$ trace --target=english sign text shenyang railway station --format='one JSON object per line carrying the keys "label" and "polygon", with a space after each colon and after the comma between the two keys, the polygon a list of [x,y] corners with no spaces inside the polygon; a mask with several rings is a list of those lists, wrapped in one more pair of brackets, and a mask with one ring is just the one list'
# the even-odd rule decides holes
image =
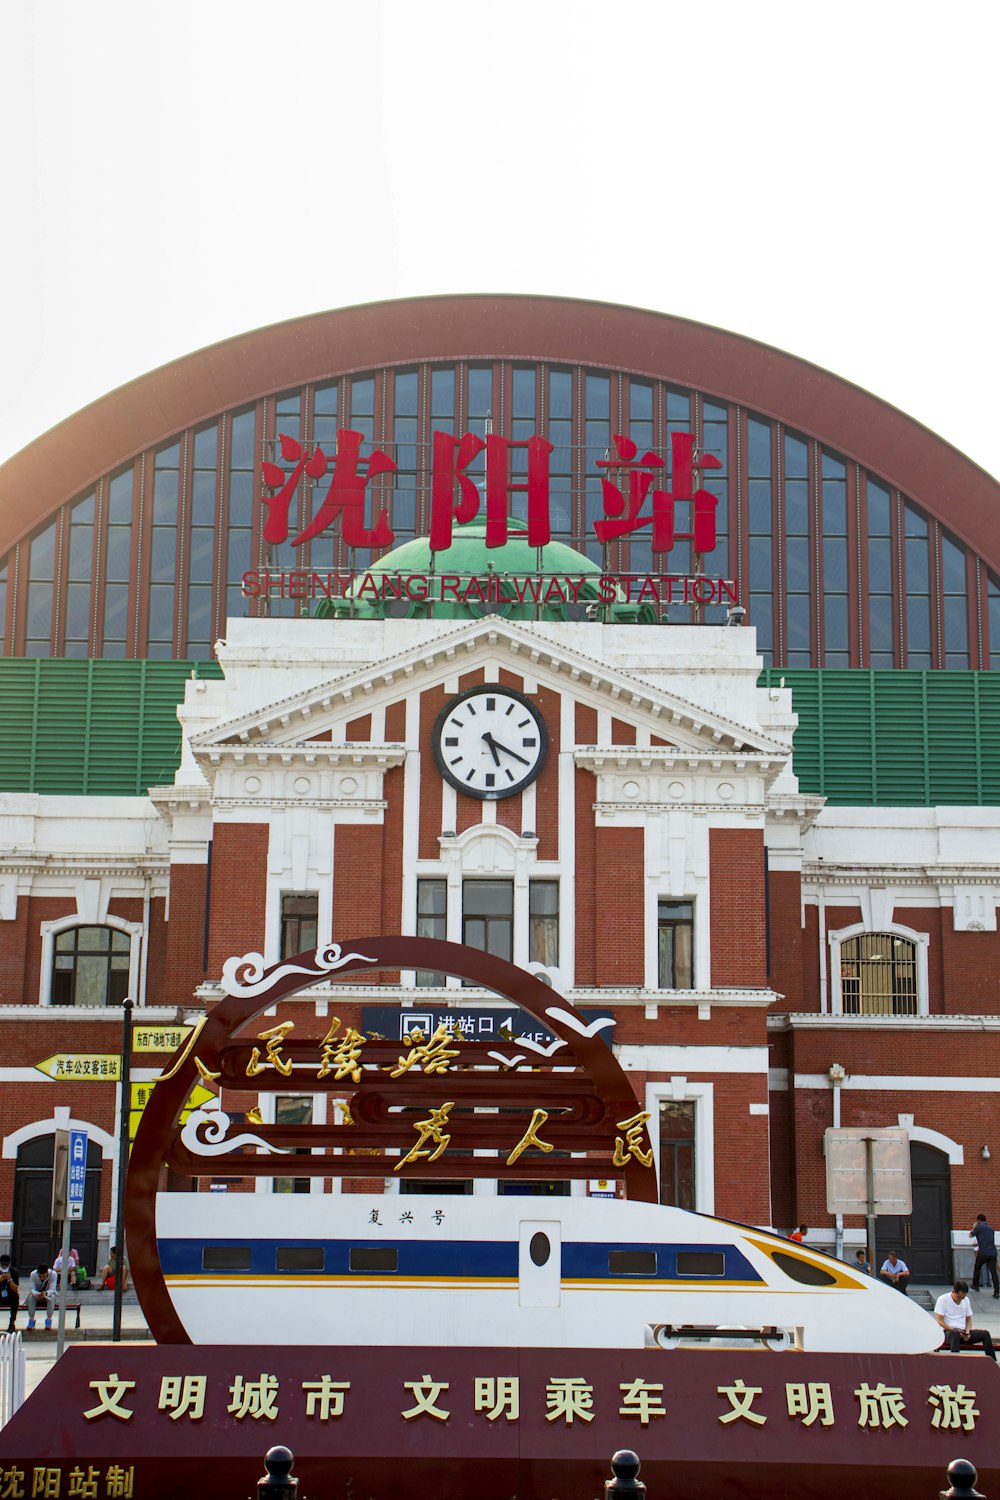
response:
{"label": "english sign text shenyang railway station", "polygon": [[[491,571],[480,575],[445,573],[381,575],[264,568],[243,574],[243,593],[249,597],[272,594],[299,599],[319,595],[488,603],[510,602],[540,604],[576,601],[583,586],[596,584],[600,601],[708,604],[737,601],[732,581],[675,573],[606,573],[581,577],[544,572],[508,579]],[[432,555],[449,551],[456,527],[476,519],[485,498],[485,547],[502,548],[509,540],[509,497],[514,491],[525,494],[525,519],[510,530],[539,550],[551,542],[549,459],[555,446],[539,434],[518,442],[498,435],[432,433],[429,547]],[[697,449],[691,433],[671,433],[670,489],[655,486],[656,478],[666,481],[667,460],[651,450],[639,456],[637,445],[625,434],[613,434],[614,452],[594,461],[601,478],[603,517],[593,522],[596,537],[603,545],[649,529],[652,552],[666,558],[678,540],[690,541],[696,557],[715,551],[717,496],[696,483],[702,469],[720,469],[720,460]],[[289,542],[299,548],[338,522],[346,546],[385,549],[396,541],[387,512],[373,493],[371,525],[366,522],[366,492],[369,481],[398,472],[396,462],[378,447],[361,459],[362,433],[340,428],[329,483],[311,520],[297,536],[290,537],[289,513],[304,475],[316,485],[325,480],[331,461],[318,444],[311,452],[286,434],[278,435],[281,455],[288,469],[267,459],[260,469],[267,515],[262,538],[271,545]],[[511,477],[512,454],[525,449],[524,483]],[[484,453],[481,479],[466,471]]]}

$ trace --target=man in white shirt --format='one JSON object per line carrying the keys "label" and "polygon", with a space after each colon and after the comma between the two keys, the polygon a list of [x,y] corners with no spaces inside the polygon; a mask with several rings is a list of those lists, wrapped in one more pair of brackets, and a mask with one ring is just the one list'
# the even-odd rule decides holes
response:
{"label": "man in white shirt", "polygon": [[878,1277],[906,1295],[910,1276],[909,1268],[895,1251],[891,1251],[881,1266]]}
{"label": "man in white shirt", "polygon": [[28,1330],[35,1329],[35,1315],[39,1302],[44,1307],[46,1315],[45,1320],[45,1329],[52,1329],[52,1313],[56,1310],[58,1285],[55,1275],[50,1269],[47,1263],[43,1263],[30,1274],[27,1304],[29,1316],[27,1326]]}
{"label": "man in white shirt", "polygon": [[968,1294],[968,1284],[959,1279],[954,1284],[953,1290],[940,1296],[935,1306],[935,1318],[944,1332],[944,1344],[952,1353],[981,1344],[985,1353],[996,1362],[996,1356],[991,1335],[988,1330],[977,1330],[972,1327],[972,1309]]}

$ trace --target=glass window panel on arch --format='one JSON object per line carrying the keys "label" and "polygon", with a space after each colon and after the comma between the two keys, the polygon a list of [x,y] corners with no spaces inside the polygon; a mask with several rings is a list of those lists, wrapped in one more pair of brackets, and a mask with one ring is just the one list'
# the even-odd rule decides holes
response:
{"label": "glass window panel on arch", "polygon": [[418,376],[416,371],[396,373],[394,377],[394,416],[392,446],[389,451],[397,466],[392,493],[391,524],[397,544],[416,536],[422,524],[417,515],[417,501],[420,472],[418,445]]}
{"label": "glass window panel on arch", "polygon": [[548,373],[546,388],[547,416],[544,432],[554,448],[550,458],[550,521],[553,535],[599,558],[602,552],[595,538],[581,535],[575,525],[573,498],[573,425],[572,421],[573,377],[570,370],[551,369]]}
{"label": "glass window panel on arch", "polygon": [[820,530],[822,541],[823,573],[823,665],[829,667],[850,667],[848,595],[847,478],[846,464],[824,451],[821,462],[821,507]]}
{"label": "glass window panel on arch", "polygon": [[790,432],[783,437],[784,482],[783,507],[785,593],[784,608],[784,642],[785,664],[791,667],[809,667],[812,662],[812,562],[808,470],[808,443]]}
{"label": "glass window panel on arch", "polygon": [[174,617],[179,509],[179,485],[180,445],[175,443],[157,453],[154,461],[152,523],[150,546],[151,572],[147,654],[153,658],[174,657],[175,621]]}
{"label": "glass window panel on arch", "polygon": [[217,499],[217,461],[218,439],[217,425],[195,434],[192,486],[188,575],[189,583],[186,655],[193,659],[204,659],[212,655],[212,584],[214,576]]}
{"label": "glass window panel on arch", "polygon": [[771,471],[771,428],[769,423],[750,417],[747,424],[748,511],[749,609],[749,623],[756,628],[758,648],[766,665],[773,663],[773,568],[774,556]]}
{"label": "glass window panel on arch", "polygon": [[[701,450],[719,461],[721,468],[705,470],[696,475],[695,486],[705,489],[718,498],[715,512],[716,546],[712,552],[705,554],[704,570],[717,577],[726,577],[729,571],[728,516],[728,479],[729,413],[727,407],[704,400],[702,408]],[[726,605],[706,607],[703,614],[705,623],[723,624],[726,617]]]}
{"label": "glass window panel on arch", "polygon": [[70,658],[81,658],[89,655],[92,581],[94,576],[94,528],[96,505],[96,495],[92,493],[71,509],[70,516],[63,654]]}
{"label": "glass window panel on arch", "polygon": [[949,669],[967,669],[969,665],[969,645],[966,555],[963,549],[942,533],[941,542],[941,575],[944,666]]}
{"label": "glass window panel on arch", "polygon": [[892,668],[894,664],[894,629],[893,588],[894,574],[891,526],[891,497],[887,489],[868,476],[866,487],[867,528],[869,661],[872,668]]}
{"label": "glass window panel on arch", "polygon": [[584,423],[583,466],[585,477],[585,525],[587,554],[594,560],[603,561],[608,556],[612,567],[617,567],[620,548],[616,543],[601,544],[594,531],[594,523],[604,517],[603,493],[597,461],[610,457],[611,439],[610,412],[610,378],[606,375],[588,372],[584,376]]}
{"label": "glass window panel on arch", "polygon": [[992,670],[1000,670],[1000,582],[995,576],[988,574],[986,606],[989,643],[989,664]]}
{"label": "glass window panel on arch", "polygon": [[904,537],[907,645],[907,665],[912,669],[929,669],[933,665],[931,653],[929,543],[927,520],[908,503],[904,508]]}
{"label": "glass window panel on arch", "polygon": [[[298,568],[309,560],[302,555],[305,549],[294,545],[293,539],[303,528],[305,509],[309,495],[308,478],[304,474],[288,510],[288,536],[284,541],[266,544],[266,565],[275,570],[289,572]],[[297,443],[301,442],[301,395],[297,394],[284,396],[276,402],[274,424],[276,439],[284,433]],[[291,598],[272,595],[267,602],[267,613],[272,616],[294,616],[298,611],[298,601]],[[268,444],[271,458],[281,464],[280,444]],[[314,486],[312,492],[314,506],[318,487]]]}
{"label": "glass window panel on arch", "polygon": [[25,655],[29,657],[48,657],[51,653],[54,565],[55,561],[56,526],[54,521],[32,540],[29,551],[29,575]]}
{"label": "glass window panel on arch", "polygon": [[242,575],[256,566],[252,551],[254,508],[255,415],[252,410],[237,414],[229,424],[230,464],[229,480],[226,577],[227,581],[225,612],[227,616],[242,617],[252,612],[252,604],[242,594]]}

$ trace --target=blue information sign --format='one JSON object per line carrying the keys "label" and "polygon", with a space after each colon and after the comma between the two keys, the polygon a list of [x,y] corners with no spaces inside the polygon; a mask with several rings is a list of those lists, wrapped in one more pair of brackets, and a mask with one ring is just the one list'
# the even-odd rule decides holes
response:
{"label": "blue information sign", "polygon": [[[498,1007],[471,1005],[454,1008],[439,1005],[415,1006],[410,1009],[366,1005],[362,1009],[361,1030],[368,1033],[375,1032],[391,1040],[401,1040],[417,1029],[427,1038],[441,1025],[464,1041],[495,1042],[501,1046],[512,1042],[525,1041],[544,1047],[556,1040],[555,1034],[532,1014],[516,1006]],[[584,1008],[581,1012],[588,1023],[605,1018],[612,1023],[597,1033],[610,1045],[614,1026],[611,1011]]]}
{"label": "blue information sign", "polygon": [[86,1181],[86,1172],[88,1141],[87,1131],[69,1130],[69,1157],[67,1191],[67,1218],[71,1220],[81,1220],[83,1215]]}

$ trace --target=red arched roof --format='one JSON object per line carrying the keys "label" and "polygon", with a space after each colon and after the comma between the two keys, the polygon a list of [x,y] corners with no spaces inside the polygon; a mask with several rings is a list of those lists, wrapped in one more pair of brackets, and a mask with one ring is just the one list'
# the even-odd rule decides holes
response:
{"label": "red arched roof", "polygon": [[60,505],[130,458],[187,427],[260,397],[346,372],[423,361],[516,358],[621,369],[691,387],[780,420],[874,471],[919,503],[1000,572],[1000,484],[944,440],[881,399],[801,359],[739,335],[672,316],[620,306],[547,297],[462,295],[396,300],[324,312],[247,333],[186,356],[128,383],[63,421],[0,467],[0,555]]}

